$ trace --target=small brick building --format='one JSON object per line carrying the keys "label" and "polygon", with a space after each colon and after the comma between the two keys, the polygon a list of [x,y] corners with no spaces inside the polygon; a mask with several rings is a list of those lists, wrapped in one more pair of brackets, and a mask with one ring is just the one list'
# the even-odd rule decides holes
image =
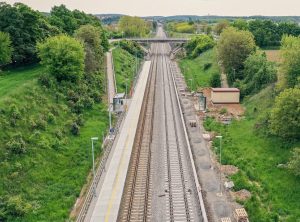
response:
{"label": "small brick building", "polygon": [[211,95],[211,100],[213,104],[238,104],[240,101],[240,90],[237,88],[212,88]]}

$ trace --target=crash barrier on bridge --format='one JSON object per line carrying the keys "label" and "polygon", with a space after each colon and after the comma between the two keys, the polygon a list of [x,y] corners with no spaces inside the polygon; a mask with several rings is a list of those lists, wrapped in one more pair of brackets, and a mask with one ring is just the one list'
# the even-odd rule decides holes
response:
{"label": "crash barrier on bridge", "polygon": [[[105,172],[105,166],[108,158],[113,146],[116,137],[115,135],[112,139],[108,136],[103,142],[104,146],[102,148],[104,151],[101,161],[96,171],[94,179],[90,185],[90,187],[86,196],[85,200],[77,217],[76,222],[84,222],[95,193],[95,188],[98,184],[100,180],[102,173]],[[115,130],[114,134],[117,135],[122,122],[127,113],[124,112],[122,113],[121,113],[115,126]],[[106,145],[105,141],[107,141],[108,139],[108,143]],[[110,133],[107,134],[110,135]]]}
{"label": "crash barrier on bridge", "polygon": [[110,44],[112,42],[116,42],[124,40],[129,41],[134,41],[140,43],[185,43],[191,39],[185,38],[123,38],[121,39],[113,39],[109,40]]}

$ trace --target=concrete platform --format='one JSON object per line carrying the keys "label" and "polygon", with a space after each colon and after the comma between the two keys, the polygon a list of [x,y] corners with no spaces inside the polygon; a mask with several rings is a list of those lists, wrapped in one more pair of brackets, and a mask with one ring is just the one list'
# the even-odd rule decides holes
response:
{"label": "concrete platform", "polygon": [[92,215],[89,221],[96,222],[113,222],[117,220],[118,213],[123,191],[133,145],[141,109],[150,68],[151,63],[150,61],[146,61],[143,66],[132,100],[123,124],[117,141],[116,142],[113,154],[105,175],[102,186],[99,193]]}

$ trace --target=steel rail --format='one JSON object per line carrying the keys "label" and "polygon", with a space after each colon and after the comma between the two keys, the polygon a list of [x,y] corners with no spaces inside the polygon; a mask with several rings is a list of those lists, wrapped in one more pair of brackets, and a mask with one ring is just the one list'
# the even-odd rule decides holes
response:
{"label": "steel rail", "polygon": [[[162,65],[164,66],[165,74],[164,76],[163,74],[164,83],[165,81],[165,75],[166,75],[167,82],[168,86],[168,92],[170,96],[169,98],[171,105],[171,110],[174,127],[175,138],[176,142],[176,147],[178,162],[180,174],[182,190],[182,194],[184,201],[185,207],[186,221],[191,221],[191,207],[189,206],[186,187],[185,184],[185,178],[183,166],[183,159],[181,158],[182,150],[181,152],[181,147],[178,140],[178,124],[175,117],[175,110],[174,112],[175,104],[173,98],[172,87],[170,77],[170,67],[168,66],[167,59],[165,53],[169,53],[168,52],[166,48],[166,45],[163,45]],[[169,142],[167,138],[167,154],[168,163],[169,193],[170,209],[170,217],[171,221],[176,221],[176,218],[174,218],[174,209],[172,208],[176,207],[176,205],[173,201],[172,186],[172,171],[171,167],[177,167],[173,165],[175,164],[173,160],[173,164],[170,157],[170,151]],[[164,95],[164,103],[165,111],[167,114],[166,105],[166,88],[165,86]],[[168,132],[168,124],[166,121],[166,132]],[[175,179],[176,177],[178,175],[175,175]]]}
{"label": "steel rail", "polygon": [[[118,217],[118,221],[147,221],[148,217],[148,211],[150,204],[149,198],[151,173],[151,148],[153,122],[154,104],[155,93],[154,86],[156,79],[157,68],[156,61],[156,57],[154,57],[149,76],[145,95],[142,107],[141,114],[139,121],[139,129],[136,135],[134,144],[134,149],[131,156],[130,164],[126,179],[125,192],[123,193],[122,200],[122,205]],[[157,48],[156,44],[154,48]],[[143,178],[144,175],[147,178]]]}
{"label": "steel rail", "polygon": [[200,185],[197,174],[193,157],[191,149],[191,147],[187,131],[185,121],[184,119],[182,110],[179,97],[178,90],[177,90],[175,78],[173,72],[171,72],[171,74],[176,95],[178,107],[179,107],[180,115],[183,126],[184,133],[185,135],[185,139],[187,143],[188,148],[189,158],[191,163],[193,175],[194,183],[195,181],[197,191],[198,201],[200,205],[203,222],[208,222],[208,219],[204,203],[201,186]]}

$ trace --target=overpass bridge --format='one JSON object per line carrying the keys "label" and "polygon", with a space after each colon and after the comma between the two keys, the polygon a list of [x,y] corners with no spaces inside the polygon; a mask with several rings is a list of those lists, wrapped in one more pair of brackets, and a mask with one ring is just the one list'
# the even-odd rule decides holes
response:
{"label": "overpass bridge", "polygon": [[122,38],[120,39],[113,39],[109,40],[110,43],[114,42],[123,41],[121,40],[134,41],[140,43],[185,43],[191,39],[185,38]]}

